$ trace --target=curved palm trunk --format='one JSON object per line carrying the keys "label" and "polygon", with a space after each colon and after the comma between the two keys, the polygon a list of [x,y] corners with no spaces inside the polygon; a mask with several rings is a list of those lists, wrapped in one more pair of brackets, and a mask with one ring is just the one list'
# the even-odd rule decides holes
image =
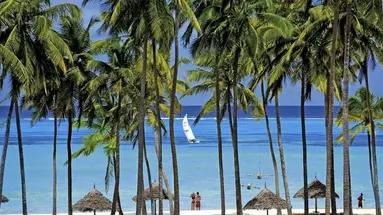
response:
{"label": "curved palm trunk", "polygon": [[[2,153],[0,168],[0,196],[2,196],[3,192],[2,192],[3,190],[4,176],[6,159],[8,146],[9,142],[10,130],[12,115],[14,106],[13,102],[11,102],[9,108],[6,124],[6,127],[4,141]],[[0,203],[1,205],[1,200]]]}
{"label": "curved palm trunk", "polygon": [[175,54],[174,71],[173,74],[172,86],[170,98],[170,116],[169,121],[170,139],[172,156],[173,170],[174,192],[174,215],[180,215],[179,189],[178,166],[177,160],[177,156],[175,140],[174,127],[175,109],[176,91],[178,71],[179,52],[179,48],[178,35],[180,22],[179,21],[179,9],[177,3],[175,5],[175,25],[174,30],[175,34],[174,38]]}
{"label": "curved palm trunk", "polygon": [[371,123],[371,148],[370,145],[371,151],[369,148],[369,154],[370,168],[372,171],[371,166],[371,158],[372,156],[373,169],[372,174],[373,172],[373,180],[372,180],[374,196],[375,203],[376,215],[381,215],[381,206],[380,202],[379,185],[377,160],[376,149],[376,140],[375,125],[374,120],[372,114],[370,96],[369,84],[368,73],[368,65],[366,61],[365,65],[367,67],[366,70],[365,78],[366,88],[366,94],[368,108],[369,120]]}
{"label": "curved palm trunk", "polygon": [[[119,210],[118,213],[119,211],[119,215],[124,215],[122,208],[120,197],[120,193],[117,198],[117,202]],[[115,166],[116,162],[116,157],[114,154],[112,157],[111,155],[113,169],[114,173],[115,176],[117,173]],[[117,208],[116,209],[117,211]]]}
{"label": "curved palm trunk", "polygon": [[219,76],[219,70],[218,68],[219,56],[217,53],[216,60],[216,64],[215,75],[216,81],[215,79],[216,101],[216,120],[217,132],[218,152],[219,170],[220,184],[221,204],[221,214],[224,215],[225,213],[225,195],[224,176],[223,155],[222,143],[221,126],[221,121],[222,121],[220,113],[221,113],[220,106],[220,97]]}
{"label": "curved palm trunk", "polygon": [[278,167],[274,150],[273,145],[272,138],[269,121],[267,109],[267,100],[265,95],[264,84],[262,80],[261,85],[261,89],[263,104],[264,111],[265,117],[266,126],[269,142],[270,155],[271,155],[274,171],[275,190],[277,196],[280,196],[279,185],[279,178]]}
{"label": "curved palm trunk", "polygon": [[53,205],[52,214],[55,215],[57,214],[57,170],[56,159],[57,151],[57,133],[58,125],[57,120],[57,116],[54,112],[54,131],[53,150]]}
{"label": "curved palm trunk", "polygon": [[277,130],[278,142],[281,164],[282,174],[285,192],[285,196],[287,203],[288,207],[287,209],[288,215],[292,215],[291,203],[290,199],[288,183],[287,172],[285,162],[283,146],[282,141],[281,123],[280,121],[279,106],[278,95],[276,95],[275,98],[275,107],[277,126]]}
{"label": "curved palm trunk", "polygon": [[335,69],[336,51],[336,43],[338,36],[339,18],[339,14],[338,1],[334,1],[335,6],[335,10],[333,26],[332,33],[332,51],[330,64],[331,70],[327,80],[327,92],[328,90],[327,97],[328,97],[327,102],[328,107],[326,116],[327,120],[326,119],[327,124],[326,129],[326,155],[327,159],[326,166],[327,166],[326,171],[326,194],[325,211],[326,215],[330,214],[331,203],[332,189],[332,184],[333,152],[332,154],[333,146],[333,126],[334,92],[334,85],[333,85]]}
{"label": "curved palm trunk", "polygon": [[140,104],[139,131],[139,137],[138,154],[137,187],[137,198],[136,211],[136,215],[141,215],[142,208],[145,203],[143,196],[144,189],[143,166],[143,155],[144,139],[145,135],[144,131],[145,121],[145,94],[146,86],[147,64],[147,51],[148,33],[146,28],[144,43],[143,48],[143,69],[140,80]]}
{"label": "curved palm trunk", "polygon": [[302,71],[301,90],[301,119],[302,139],[302,143],[303,163],[303,171],[304,191],[304,213],[307,215],[309,212],[308,186],[307,167],[307,148],[306,137],[305,116],[305,71]]}
{"label": "curved palm trunk", "polygon": [[238,63],[241,51],[240,48],[237,48],[235,53],[234,60],[233,89],[232,87],[233,93],[233,123],[232,136],[233,142],[234,164],[235,179],[236,197],[236,207],[237,215],[241,215],[243,214],[242,207],[241,184],[240,179],[240,166],[239,162],[238,141],[238,133],[237,118],[238,108],[237,97],[238,71]]}
{"label": "curved palm trunk", "polygon": [[158,162],[158,173],[159,193],[161,194],[159,197],[159,205],[158,209],[159,211],[159,215],[163,215],[163,198],[161,190],[163,189],[162,186],[163,185],[162,178],[163,165],[162,160],[162,136],[161,121],[160,100],[160,96],[158,80],[158,75],[156,57],[156,44],[154,39],[152,40],[153,62],[154,65],[153,70],[155,82],[156,103],[155,107],[157,116],[156,115],[157,127],[155,130],[155,137],[157,134],[158,148],[158,154],[156,149],[156,151]]}
{"label": "curved palm trunk", "polygon": [[72,159],[71,155],[72,155],[71,149],[72,131],[73,118],[72,113],[72,108],[69,112],[68,121],[68,125],[67,144],[67,151],[68,169],[68,215],[72,215],[73,214],[72,205]]}
{"label": "curved palm trunk", "polygon": [[351,11],[351,6],[348,2],[347,5],[346,25],[345,36],[344,58],[343,71],[343,99],[342,97],[343,103],[343,181],[344,185],[343,198],[344,215],[352,215],[351,206],[351,195],[350,172],[350,167],[349,146],[349,133],[348,110],[348,104],[349,82],[349,76],[348,78],[349,70],[349,66],[350,58],[349,60],[350,50],[350,29],[351,25],[350,21]]}
{"label": "curved palm trunk", "polygon": [[[167,193],[169,200],[170,214],[173,214],[173,195],[171,191],[171,188],[168,181],[167,176],[164,169],[162,167],[162,173],[161,175],[163,179],[164,184],[165,182],[166,192]],[[159,138],[158,132],[160,131],[156,131],[155,137],[156,135],[155,144],[155,151],[157,156],[157,160],[159,157],[159,147],[158,136]]]}
{"label": "curved palm trunk", "polygon": [[19,109],[17,98],[15,98],[14,101],[15,108],[16,122],[18,138],[19,159],[20,163],[21,186],[22,190],[22,203],[23,215],[27,215],[28,214],[27,209],[26,188],[25,174],[24,163],[23,147],[22,142],[22,136],[20,120]]}
{"label": "curved palm trunk", "polygon": [[[117,118],[115,134],[116,136],[116,149],[114,165],[115,173],[115,179],[114,192],[112,206],[111,214],[114,215],[116,211],[116,208],[119,197],[119,193],[120,175],[120,120],[119,122],[120,117],[122,98],[123,96],[120,94],[118,94],[118,100],[116,112],[116,120]],[[120,211],[122,212],[122,210],[120,207]]]}
{"label": "curved palm trunk", "polygon": [[367,131],[368,148],[369,159],[369,163],[370,173],[371,183],[374,190],[374,181],[372,161],[371,145],[371,136],[369,131]]}
{"label": "curved palm trunk", "polygon": [[152,186],[152,181],[151,174],[150,165],[147,154],[146,146],[146,142],[145,140],[144,149],[144,154],[146,166],[148,179],[149,185],[149,189],[151,196],[151,214],[153,215],[157,212],[154,211],[154,203],[152,193],[153,195]]}

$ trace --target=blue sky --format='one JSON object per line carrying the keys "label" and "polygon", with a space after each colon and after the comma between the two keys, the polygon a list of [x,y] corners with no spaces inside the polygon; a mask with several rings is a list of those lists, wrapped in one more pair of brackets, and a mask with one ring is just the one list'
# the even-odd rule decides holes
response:
{"label": "blue sky", "polygon": [[[280,98],[280,105],[291,105],[296,106],[300,104],[300,85],[294,86],[287,82],[283,92]],[[377,66],[374,71],[370,72],[370,82],[371,91],[379,96],[383,96],[383,87],[381,86],[383,78],[383,72],[381,67]],[[87,23],[92,16],[98,16],[100,8],[98,1],[91,1],[83,10],[84,23]],[[205,95],[201,95],[182,98],[181,103],[184,105],[201,105],[212,95],[207,94]],[[312,100],[307,102],[307,105],[323,105],[323,96],[318,92],[314,90],[312,94]],[[52,4],[68,3],[72,3],[81,6],[82,0],[51,0]],[[179,78],[184,79],[187,70],[194,68],[194,65],[185,65],[180,68]],[[105,38],[105,35],[99,34],[97,31],[97,27],[92,29],[91,38],[93,41]],[[181,57],[186,57],[192,59],[187,49],[181,48],[180,53]],[[3,91],[0,94],[0,99],[3,99],[7,94],[9,87],[5,84]],[[350,95],[353,95],[354,93],[361,85],[357,84],[350,87]],[[260,96],[259,92],[256,94]],[[7,105],[6,103],[1,105]]]}

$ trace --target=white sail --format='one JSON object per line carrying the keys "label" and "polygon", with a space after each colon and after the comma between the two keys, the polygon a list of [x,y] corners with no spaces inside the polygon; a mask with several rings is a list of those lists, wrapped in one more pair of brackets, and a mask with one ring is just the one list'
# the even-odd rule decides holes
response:
{"label": "white sail", "polygon": [[193,142],[195,141],[195,137],[190,126],[187,118],[187,113],[183,119],[183,128],[186,138],[187,136],[188,142]]}

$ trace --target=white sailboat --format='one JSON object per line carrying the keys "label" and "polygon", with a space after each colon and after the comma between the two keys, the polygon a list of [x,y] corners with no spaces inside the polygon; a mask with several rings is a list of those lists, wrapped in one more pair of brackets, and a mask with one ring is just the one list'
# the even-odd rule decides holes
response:
{"label": "white sailboat", "polygon": [[188,141],[188,143],[198,143],[200,142],[196,140],[191,128],[188,121],[187,115],[187,113],[183,119],[183,129],[186,137]]}

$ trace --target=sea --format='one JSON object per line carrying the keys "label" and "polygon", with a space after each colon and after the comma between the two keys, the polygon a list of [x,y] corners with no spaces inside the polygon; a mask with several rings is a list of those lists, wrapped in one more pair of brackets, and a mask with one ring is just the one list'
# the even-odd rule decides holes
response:
{"label": "sea", "polygon": [[[180,189],[180,210],[190,210],[190,193],[199,192],[202,198],[201,209],[220,209],[220,200],[217,139],[214,114],[208,115],[191,128],[200,144],[188,144],[182,129],[182,117],[187,113],[191,125],[202,108],[198,106],[185,106],[175,120],[175,131]],[[52,115],[31,126],[32,111],[22,111],[21,116],[21,124],[25,162],[28,211],[32,213],[50,213],[52,209],[52,162],[53,122]],[[239,151],[242,201],[243,205],[259,193],[260,189],[247,190],[246,185],[252,182],[252,186],[262,188],[266,187],[275,192],[274,179],[266,129],[264,120],[256,121],[247,113],[240,112],[238,122]],[[303,186],[303,178],[300,106],[281,106],[282,138],[287,170],[288,186],[293,208],[303,208],[303,199],[293,199],[294,194]],[[80,157],[73,160],[73,205],[95,187],[112,200],[113,182],[107,191],[105,187],[105,175],[107,159],[102,148],[98,148],[92,155]],[[310,181],[316,177],[325,184],[326,162],[324,107],[318,106],[307,106],[306,111],[306,122],[308,153],[308,176]],[[368,160],[367,137],[366,133],[362,133],[355,138],[350,148],[353,207],[357,206],[357,198],[360,193],[364,194],[366,208],[374,208],[374,202]],[[21,200],[21,188],[16,126],[13,118],[6,164],[3,194],[9,198],[9,202],[1,205],[0,214],[22,213]],[[130,142],[123,142],[121,148],[121,179],[120,190],[123,211],[135,211],[135,203],[132,199],[136,194],[137,168],[137,150]],[[235,209],[235,185],[233,151],[228,120],[225,118],[222,123],[226,208]],[[67,212],[67,178],[66,153],[67,123],[61,120],[58,133],[58,212]],[[335,180],[336,192],[340,197],[337,201],[338,208],[342,208],[343,186],[343,152],[341,144],[334,143],[335,163]],[[152,180],[157,179],[157,161],[154,150],[154,132],[150,127],[146,127],[146,140]],[[284,188],[281,174],[274,107],[268,107],[272,137],[278,163],[281,194],[284,198]],[[164,137],[163,154],[164,167],[171,186],[173,176],[170,144],[168,135]],[[377,151],[380,182],[383,178],[383,132],[377,131]],[[82,146],[82,138],[91,133],[89,129],[74,129],[72,151],[74,152]],[[8,107],[0,107],[0,150],[2,147],[5,130],[5,119],[7,115]],[[265,176],[261,179],[252,176],[261,170]],[[335,137],[341,134],[341,128],[334,126]],[[324,208],[324,200],[318,200],[318,208]],[[145,169],[145,187],[149,186]],[[170,207],[165,200],[165,211]],[[164,123],[168,125],[168,119],[164,117]],[[310,200],[311,208],[315,202]],[[335,113],[340,110],[336,106]],[[379,196],[383,196],[382,188]]]}

